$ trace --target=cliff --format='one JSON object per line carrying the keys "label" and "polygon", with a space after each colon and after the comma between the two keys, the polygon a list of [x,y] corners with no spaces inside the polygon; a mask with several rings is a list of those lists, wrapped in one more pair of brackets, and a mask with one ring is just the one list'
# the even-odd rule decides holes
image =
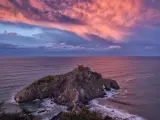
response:
{"label": "cliff", "polygon": [[78,107],[80,107],[86,104],[91,100],[99,97],[103,97],[105,93],[104,94],[104,89],[109,90],[112,88],[115,89],[119,89],[119,86],[116,81],[109,79],[102,78],[101,74],[91,71],[89,67],[78,66],[78,68],[76,68],[72,71],[62,75],[49,76],[42,78],[39,80],[34,82],[30,85],[18,92],[15,96],[15,101],[19,103],[31,102],[32,101],[38,99],[50,98],[54,98],[54,102],[61,105],[65,105],[72,109],[74,109]]}

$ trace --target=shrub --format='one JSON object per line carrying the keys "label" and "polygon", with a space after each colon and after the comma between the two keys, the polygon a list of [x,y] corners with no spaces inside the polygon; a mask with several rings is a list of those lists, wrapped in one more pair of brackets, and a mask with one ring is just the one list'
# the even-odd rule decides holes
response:
{"label": "shrub", "polygon": [[5,102],[1,102],[0,105],[0,120],[33,120],[34,117],[32,116],[28,110],[22,110],[22,112],[20,113],[5,113],[3,109],[2,108],[2,107],[4,103]]}
{"label": "shrub", "polygon": [[[87,109],[86,108],[82,109],[79,113],[73,112],[66,113],[62,113],[59,115],[59,119],[57,120],[113,120],[111,117],[107,116],[103,119],[100,114],[99,114],[95,112],[91,112]],[[51,120],[55,120],[57,119],[53,119]]]}

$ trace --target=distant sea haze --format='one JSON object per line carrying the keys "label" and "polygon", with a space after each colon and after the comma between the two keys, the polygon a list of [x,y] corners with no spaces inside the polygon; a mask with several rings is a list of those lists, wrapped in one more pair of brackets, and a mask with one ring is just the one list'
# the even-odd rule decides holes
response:
{"label": "distant sea haze", "polygon": [[121,88],[111,99],[99,99],[98,102],[99,106],[107,107],[107,106],[111,106],[116,109],[122,110],[128,113],[133,114],[139,116],[148,120],[159,120],[160,96],[158,91],[160,88],[160,73],[159,75],[160,67],[160,57],[63,57],[16,57],[0,57],[0,101],[7,101],[14,102],[13,99],[14,94],[25,86],[30,84],[34,81],[40,78],[48,75],[57,74],[62,74],[70,71],[78,65],[82,65],[90,67],[94,71],[101,73],[103,77],[107,78],[111,78],[117,81]]}

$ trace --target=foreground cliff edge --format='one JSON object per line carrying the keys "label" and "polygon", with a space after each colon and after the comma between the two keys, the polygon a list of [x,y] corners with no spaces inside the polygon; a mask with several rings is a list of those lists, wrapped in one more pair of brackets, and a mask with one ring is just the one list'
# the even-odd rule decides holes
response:
{"label": "foreground cliff edge", "polygon": [[94,98],[104,97],[105,93],[104,90],[105,90],[118,89],[120,88],[116,81],[109,79],[102,78],[101,74],[91,71],[90,68],[80,65],[72,71],[62,75],[49,76],[42,78],[39,80],[34,82],[30,85],[20,91],[16,94],[14,98],[16,102],[20,103],[24,103],[33,101],[37,99],[52,98],[54,99],[54,102],[60,105],[64,105],[73,110],[80,108],[91,100],[96,99]]}

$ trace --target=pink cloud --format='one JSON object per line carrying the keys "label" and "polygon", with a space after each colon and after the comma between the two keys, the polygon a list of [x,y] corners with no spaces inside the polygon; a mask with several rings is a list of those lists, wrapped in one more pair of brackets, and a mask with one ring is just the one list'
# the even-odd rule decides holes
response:
{"label": "pink cloud", "polygon": [[[40,11],[40,15],[33,12],[29,8],[27,11],[23,11],[13,4],[7,0],[1,0],[0,5],[4,7],[0,7],[0,19],[5,21],[18,22],[22,22],[30,24],[37,25],[65,30],[70,31],[87,39],[89,39],[86,34],[93,34],[105,39],[110,38],[112,42],[120,42],[124,41],[125,38],[134,34],[134,33],[130,32],[131,29],[143,23],[148,23],[143,26],[151,26],[149,23],[160,23],[160,11],[159,11],[155,9],[146,7],[144,3],[144,0],[92,0],[92,2],[85,2],[87,1],[79,2],[75,2],[75,4],[73,4],[73,0],[63,0],[60,5],[59,7],[65,8],[63,9],[54,9],[50,6],[48,4],[47,5],[45,0],[28,0],[31,7],[39,10]],[[73,24],[61,23],[57,18],[57,14],[59,17],[63,16],[63,15],[76,20],[82,21],[85,24]],[[22,4],[24,0],[18,0],[18,3]],[[41,17],[47,18],[49,20],[42,20]],[[26,13],[30,15],[30,17],[26,17]],[[56,4],[57,3],[53,0],[52,4]],[[68,5],[72,4],[71,6]]]}

